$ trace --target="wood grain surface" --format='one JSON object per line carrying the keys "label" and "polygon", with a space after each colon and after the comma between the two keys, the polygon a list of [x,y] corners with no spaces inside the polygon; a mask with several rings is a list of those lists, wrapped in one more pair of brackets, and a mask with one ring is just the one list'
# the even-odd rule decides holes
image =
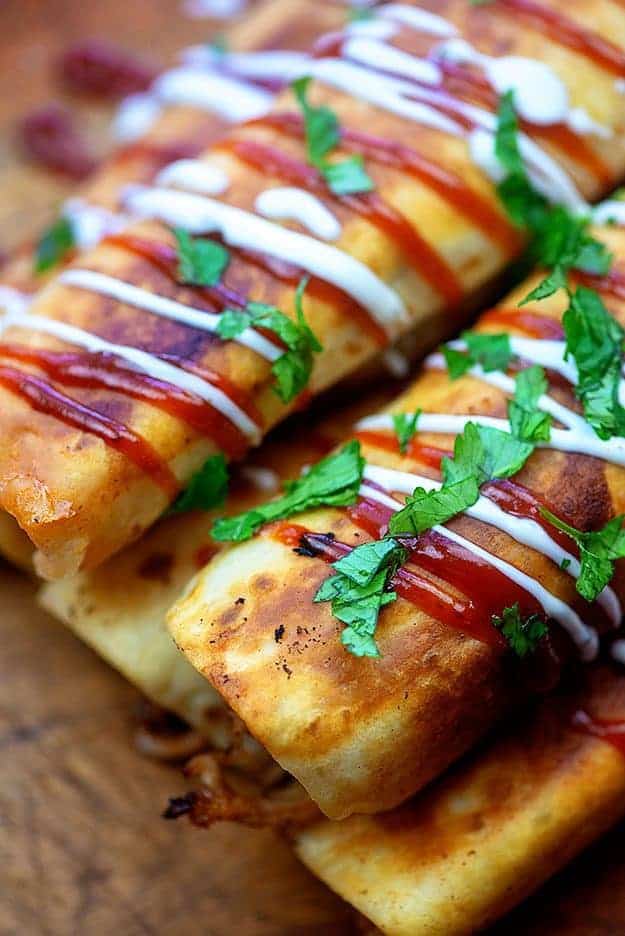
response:
{"label": "wood grain surface", "polygon": [[[304,870],[281,841],[271,835],[224,825],[207,833],[158,818],[167,797],[184,789],[176,770],[141,758],[133,748],[134,715],[140,700],[133,689],[34,604],[34,584],[7,567],[0,568],[0,936],[142,936],[174,936],[292,936],[362,933],[362,921]],[[75,37],[105,35],[166,63],[181,45],[204,40],[215,25],[178,16],[177,0],[105,0],[100,4],[71,0],[3,0],[0,9],[0,244],[5,249],[32,235],[72,187],[47,173],[26,166],[14,144],[14,121],[33,105],[59,97],[50,75],[55,54]],[[625,933],[625,863],[622,826],[492,931],[492,936],[617,936]],[[110,110],[73,101],[78,117],[101,153],[107,148],[106,128]]]}

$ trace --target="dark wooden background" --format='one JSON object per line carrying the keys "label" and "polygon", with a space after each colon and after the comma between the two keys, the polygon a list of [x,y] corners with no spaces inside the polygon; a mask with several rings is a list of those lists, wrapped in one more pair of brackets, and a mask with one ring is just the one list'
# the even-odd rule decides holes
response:
{"label": "dark wooden background", "polygon": [[[283,843],[271,835],[224,826],[205,833],[158,818],[167,797],[184,789],[175,770],[141,758],[133,749],[134,714],[140,701],[134,690],[60,626],[36,608],[32,583],[11,569],[0,566],[0,936],[143,936],[231,936],[292,936],[349,934],[361,931],[355,915],[306,872]],[[0,0],[0,247],[7,248],[37,230],[71,188],[66,183],[25,165],[13,142],[14,121],[33,105],[58,97],[50,76],[54,54],[72,39],[102,34],[165,61],[182,45],[206,39],[211,24],[179,16],[178,0]],[[496,929],[497,936],[617,936],[625,933],[624,827],[616,830]],[[99,150],[105,149],[109,110],[72,103]]]}

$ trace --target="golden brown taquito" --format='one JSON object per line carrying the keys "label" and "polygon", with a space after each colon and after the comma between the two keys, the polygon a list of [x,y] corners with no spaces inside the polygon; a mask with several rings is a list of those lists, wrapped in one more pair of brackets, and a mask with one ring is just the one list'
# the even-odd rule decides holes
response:
{"label": "golden brown taquito", "polygon": [[[15,375],[2,371],[1,426],[4,443],[0,457],[0,503],[20,524],[37,548],[37,569],[44,577],[59,577],[97,564],[145,531],[210,454],[226,446],[234,455],[303,401],[283,404],[274,391],[270,362],[240,343],[215,341],[214,336],[73,285],[55,282],[42,293],[33,308],[34,314],[87,330],[114,344],[138,348],[219,382],[257,428],[233,440],[233,424],[216,414],[222,438],[207,437],[170,412],[104,387],[71,387],[64,395],[114,421],[116,437],[130,430],[134,459],[120,443],[103,442],[105,432],[64,400],[64,416],[40,383],[26,394]],[[344,130],[342,149],[359,148],[363,128],[379,142],[364,144],[366,165],[375,185],[376,210],[328,197],[328,202],[343,228],[333,247],[339,251],[308,286],[303,310],[325,350],[316,356],[307,392],[317,394],[373,357],[380,349],[379,325],[372,330],[353,299],[370,306],[380,301],[392,334],[418,329],[425,344],[457,327],[469,300],[497,276],[522,244],[503,213],[490,182],[471,161],[466,139],[423,125],[318,82],[310,94],[313,104],[331,104]],[[571,103],[605,126],[610,142],[584,134],[571,146],[555,135],[527,128],[570,175],[584,197],[595,198],[625,170],[621,99],[615,79],[615,64],[624,53],[625,12],[608,0],[594,4],[591,19],[585,4],[571,13],[564,3],[544,4],[549,15],[563,16],[588,43],[564,41],[531,18],[511,13],[509,0],[480,7],[457,1],[444,4],[447,21],[485,53],[507,52],[534,56],[551,65],[568,87]],[[211,165],[226,171],[231,184],[218,203],[249,211],[267,185],[284,184],[284,172],[270,155],[254,169],[249,144],[261,145],[302,167],[307,159],[301,138],[265,123],[237,130],[205,157]],[[136,239],[173,247],[173,235],[157,223],[146,222],[131,230],[134,242],[104,244],[82,260],[80,266],[191,306],[201,307],[206,297],[181,284],[139,248]],[[242,297],[270,304],[293,315],[296,286],[307,265],[318,272],[319,246],[303,250],[302,269],[234,251],[222,284]],[[54,338],[30,327],[6,331],[5,340],[40,349],[65,347]],[[426,52],[440,39],[402,26],[393,41],[408,51]],[[364,265],[341,281],[347,293],[329,289],[320,281],[345,268],[346,258]],[[383,144],[409,146],[412,155],[389,165]],[[276,112],[294,112],[293,98],[287,93],[276,104]],[[245,238],[246,216],[239,216],[230,238]],[[403,159],[414,159],[428,171],[406,171]],[[270,239],[257,238],[252,247],[271,251]],[[149,214],[151,209],[140,196],[133,206]],[[280,229],[304,233],[300,224],[293,221]],[[377,210],[394,218],[390,226],[376,215]],[[433,184],[432,178],[442,171],[446,182]],[[142,440],[146,444],[141,459],[136,449]]]}
{"label": "golden brown taquito", "polygon": [[[295,776],[332,819],[354,812],[376,812],[393,807],[434,778],[504,713],[523,685],[502,643],[496,640],[490,617],[520,599],[510,578],[489,567],[487,578],[480,564],[466,566],[435,539],[430,549],[442,560],[417,552],[411,560],[420,578],[420,591],[409,600],[401,597],[381,612],[379,630],[380,659],[357,659],[340,644],[341,627],[327,602],[312,602],[329,571],[321,547],[313,559],[294,552],[292,538],[269,530],[213,559],[170,613],[169,623],[176,642],[284,768]],[[539,507],[543,505],[580,530],[596,529],[625,510],[623,467],[577,451],[562,451],[556,446],[536,449],[513,482],[517,493]],[[539,551],[514,538],[514,533],[462,513],[447,525],[452,531],[510,564],[588,623],[597,613],[576,591],[574,578]],[[391,407],[392,412],[455,414],[506,418],[507,396],[501,388],[469,374],[452,382],[445,369],[427,368]],[[453,449],[453,436],[420,431],[403,457],[391,429],[387,434],[361,433],[362,452],[368,463],[432,478],[439,476],[432,460]],[[478,322],[479,330],[523,336],[556,332],[567,301],[563,292],[518,310],[517,303],[539,279],[538,273]],[[292,517],[298,529],[332,536],[350,548],[368,540],[367,523],[348,510],[324,509]],[[616,277],[625,260],[625,229],[607,229],[600,234],[615,255]],[[609,309],[623,323],[625,306],[609,279],[599,285]],[[549,386],[552,397],[574,410],[579,408],[570,385],[558,379]],[[612,586],[622,601],[625,594],[622,569],[618,568]],[[276,643],[273,632],[278,621],[284,626],[284,638]],[[432,611],[432,591],[444,586]],[[504,510],[524,510],[504,500]],[[244,608],[235,604],[239,595],[245,598]]]}
{"label": "golden brown taquito", "polygon": [[594,670],[584,691],[563,693],[508,721],[502,728],[501,737],[456,766],[450,774],[421,795],[389,813],[373,816],[355,816],[341,822],[324,821],[295,835],[295,849],[302,860],[318,876],[389,936],[409,936],[421,932],[433,936],[466,936],[484,928],[518,904],[625,814],[625,756],[615,745],[574,728],[575,713],[625,724],[625,678],[606,667]]}

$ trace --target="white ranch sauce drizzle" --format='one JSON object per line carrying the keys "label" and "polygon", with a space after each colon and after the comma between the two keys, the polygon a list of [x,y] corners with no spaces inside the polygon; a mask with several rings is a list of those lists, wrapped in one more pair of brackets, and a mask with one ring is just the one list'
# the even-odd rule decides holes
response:
{"label": "white ranch sauce drizzle", "polygon": [[33,295],[22,292],[12,287],[0,284],[0,313],[3,313],[15,315],[26,311],[33,299]]}
{"label": "white ranch sauce drizzle", "polygon": [[218,166],[212,165],[200,159],[181,159],[167,165],[155,178],[156,185],[176,187],[200,194],[213,195],[219,195],[225,193],[229,188],[230,180],[226,172]]}
{"label": "white ranch sauce drizzle", "polygon": [[198,67],[209,70],[220,70],[234,74],[238,77],[259,80],[274,80],[286,83],[302,72],[310,58],[309,54],[288,50],[268,50],[253,52],[218,51],[206,45],[188,47],[183,52],[181,57],[184,65]]}
{"label": "white ranch sauce drizzle", "polygon": [[230,122],[238,122],[252,119],[267,113],[273,103],[274,95],[260,88],[216,72],[207,72],[203,69],[191,67],[181,67],[165,73],[154,82],[153,91],[158,100],[164,105],[186,105],[217,114]]}
{"label": "white ranch sauce drizzle", "polygon": [[432,62],[417,57],[373,38],[359,37],[347,38],[342,48],[345,55],[353,61],[370,66],[374,61],[378,69],[388,71],[406,78],[434,85],[439,85],[443,77],[440,69]]}
{"label": "white ranch sauce drizzle", "polygon": [[332,241],[339,238],[342,230],[341,225],[336,217],[318,198],[308,191],[295,187],[278,187],[265,190],[258,195],[255,201],[255,209],[257,213],[271,220],[296,221],[311,232],[315,236],[327,241]]}
{"label": "white ranch sauce drizzle", "polygon": [[366,308],[374,319],[392,336],[403,326],[409,324],[410,318],[399,295],[362,263],[339,249],[279,226],[241,209],[211,199],[179,192],[141,186],[131,186],[126,193],[125,202],[136,216],[157,218],[174,226],[180,226],[195,234],[218,231],[229,246],[259,251],[294,264],[341,289]]}
{"label": "white ranch sauce drizzle", "polygon": [[406,4],[388,3],[376,10],[376,15],[383,18],[387,18],[420,32],[436,36],[448,37],[458,34],[455,26],[443,18],[431,12],[410,6]]}
{"label": "white ranch sauce drizzle", "polygon": [[113,212],[95,204],[91,204],[80,198],[71,198],[66,201],[62,208],[62,214],[70,223],[75,244],[82,250],[87,250],[93,248],[106,236],[117,233],[128,224],[129,218],[121,214]]}
{"label": "white ranch sauce drizzle", "polygon": [[36,315],[19,314],[6,316],[0,322],[0,334],[10,327],[24,328],[52,335],[67,343],[76,345],[94,353],[108,353],[126,361],[136,368],[152,377],[166,382],[184,391],[194,394],[207,402],[233,423],[254,444],[258,444],[261,437],[260,429],[241,408],[236,405],[225,393],[200,377],[168,363],[147,352],[128,346],[111,343],[79,328],[54,319]]}
{"label": "white ranch sauce drizzle", "polygon": [[[577,580],[581,572],[581,566],[577,558],[559,545],[540,524],[530,518],[521,518],[510,514],[486,496],[481,496],[476,504],[464,511],[468,516],[499,529],[520,543],[540,553],[553,561],[556,565],[561,566],[563,562],[568,563],[565,572]],[[421,487],[428,491],[441,489],[441,483],[420,475],[393,470],[372,465],[366,465],[364,473],[364,477],[378,484],[386,490],[407,494],[412,494],[416,487]],[[622,608],[615,592],[608,585],[601,593],[597,600],[615,627],[619,627],[622,617]]]}
{"label": "white ranch sauce drizzle", "polygon": [[[539,448],[590,455],[625,467],[625,440],[612,439],[603,441],[592,432],[580,432],[576,429],[551,429],[550,441],[537,443]],[[476,414],[462,415],[455,415],[439,413],[422,413],[419,418],[417,427],[419,432],[428,432],[436,434],[461,434],[469,421],[508,432],[510,427],[508,420]],[[357,428],[365,430],[382,430],[395,431],[392,417],[388,414],[382,414],[364,419],[358,423]]]}
{"label": "white ranch sauce drizzle", "polygon": [[591,132],[608,139],[613,133],[607,126],[596,123],[582,108],[571,108],[567,87],[550,66],[538,60],[514,55],[495,57],[481,53],[463,38],[454,38],[440,44],[436,50],[438,57],[460,64],[471,64],[480,66],[490,85],[500,94],[513,90],[515,98],[515,106],[520,116],[537,125],[544,126],[563,123],[579,133]]}
{"label": "white ranch sauce drizzle", "polygon": [[149,91],[128,96],[122,101],[116,111],[112,124],[113,135],[118,143],[132,143],[145,135],[152,127],[162,112],[161,104]]}
{"label": "white ranch sauce drizzle", "polygon": [[[306,71],[321,81],[414,122],[468,140],[470,154],[478,167],[497,182],[501,181],[503,171],[494,151],[494,136],[497,125],[495,116],[479,107],[459,101],[437,89],[422,86],[410,79],[409,70],[431,69],[432,63],[372,40],[362,39],[347,39],[342,48],[354,50],[360,63],[333,58],[312,61]],[[577,190],[571,178],[553,158],[524,133],[518,133],[519,148],[534,187],[549,200],[561,203],[574,211],[587,212],[588,206]],[[437,108],[443,105],[478,125],[468,134],[461,125],[444,114]],[[393,61],[404,77],[396,77],[382,73],[378,69],[385,62]],[[427,74],[432,78],[434,73],[428,70]]]}
{"label": "white ranch sauce drizzle", "polygon": [[268,493],[274,493],[278,491],[280,487],[280,478],[277,472],[270,468],[253,465],[244,465],[239,470],[239,474],[260,491]]}
{"label": "white ranch sauce drizzle", "polygon": [[[72,286],[112,298],[119,302],[150,312],[158,316],[207,332],[215,332],[221,316],[216,313],[199,309],[195,309],[177,301],[164,297],[105,274],[90,270],[70,269],[59,275],[59,281],[65,285]],[[253,329],[248,328],[235,338],[236,342],[249,348],[267,360],[273,362],[283,354],[283,350]]]}
{"label": "white ranch sauce drizzle", "polygon": [[[537,600],[548,616],[558,621],[567,632],[575,644],[582,660],[590,661],[596,658],[599,646],[597,631],[585,625],[577,613],[564,602],[549,591],[540,583],[514,566],[446,527],[437,525],[433,527],[434,531],[457,543],[488,563],[525,590]],[[377,466],[367,465],[363,476],[383,487],[390,485],[390,490],[396,489],[398,480],[395,476],[403,473],[396,473]],[[404,476],[414,482],[411,492],[423,480],[430,485],[439,486],[434,482],[411,475]],[[494,511],[486,522],[493,524]],[[396,511],[404,505],[396,501]]]}
{"label": "white ranch sauce drizzle", "polygon": [[208,18],[221,19],[229,19],[241,14],[247,5],[247,0],[184,0],[182,7],[184,12],[188,17],[196,19]]}
{"label": "white ranch sauce drizzle", "polygon": [[594,223],[599,225],[610,224],[614,224],[618,226],[625,226],[625,200],[611,199],[602,202],[592,209],[592,219]]}
{"label": "white ranch sauce drizzle", "polygon": [[[581,415],[566,407],[547,395],[542,395],[537,402],[538,408],[551,414],[555,419],[571,429],[577,430],[580,435],[595,436],[594,432]],[[497,371],[485,372],[481,366],[477,365],[469,369],[468,375],[474,377],[499,389],[508,394],[513,395],[515,391],[515,381],[507,375]],[[447,366],[443,354],[435,353],[425,359],[425,365],[431,369],[446,370]]]}

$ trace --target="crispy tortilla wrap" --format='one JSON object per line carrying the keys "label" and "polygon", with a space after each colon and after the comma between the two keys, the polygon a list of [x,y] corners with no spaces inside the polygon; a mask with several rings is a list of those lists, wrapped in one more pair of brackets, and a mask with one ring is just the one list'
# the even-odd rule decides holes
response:
{"label": "crispy tortilla wrap", "polygon": [[[273,364],[282,349],[254,330],[234,340],[220,341],[201,313],[254,299],[293,315],[301,276],[311,274],[302,309],[321,345],[304,396],[319,393],[370,359],[388,341],[417,328],[430,343],[457,326],[468,304],[520,250],[522,239],[505,216],[484,170],[483,145],[491,146],[496,90],[465,61],[461,77],[444,62],[426,65],[442,38],[466,37],[474,44],[479,62],[493,63],[503,50],[545,63],[568,119],[584,130],[526,123],[530,156],[548,194],[580,206],[580,196],[595,198],[625,170],[622,104],[616,74],[623,60],[625,12],[607,0],[572,15],[564,3],[546,3],[543,19],[515,14],[510,0],[479,8],[459,1],[446,3],[443,21],[421,4],[390,5],[377,13],[379,23],[329,39],[306,68],[320,78],[310,90],[310,104],[331,106],[340,121],[342,155],[362,155],[376,190],[368,196],[334,196],[306,160],[302,123],[290,93],[280,97],[272,116],[231,134],[205,156],[205,171],[221,173],[229,187],[217,198],[160,187],[135,187],[124,200],[124,210],[187,228],[193,234],[218,233],[227,244],[231,258],[219,289],[199,289],[179,284],[173,234],[155,221],[146,221],[96,249],[39,294],[28,320],[22,318],[4,332],[1,405],[0,505],[14,516],[37,548],[36,567],[44,577],[58,577],[93,566],[141,535],[211,454],[221,449],[235,458],[302,401],[302,396],[276,395]],[[268,186],[298,188],[294,207],[283,191],[262,211],[295,219],[282,224],[253,212]],[[403,79],[371,71],[381,47]],[[331,244],[310,233],[322,229],[341,232]],[[58,351],[79,344],[70,361],[58,362]],[[367,44],[373,28],[375,48]]]}
{"label": "crispy tortilla wrap", "polygon": [[467,936],[489,925],[520,902],[625,814],[625,761],[622,750],[574,727],[575,712],[591,713],[594,719],[620,719],[621,733],[625,708],[625,679],[613,670],[598,668],[583,691],[571,691],[545,701],[502,726],[502,738],[481,749],[427,791],[390,813],[373,816],[355,816],[340,822],[324,821],[295,834],[295,849],[300,858],[319,877],[389,936],[413,936],[416,932],[436,936]]}
{"label": "crispy tortilla wrap", "polygon": [[[527,689],[553,686],[567,651],[552,645],[543,662],[528,669],[514,665],[490,619],[516,603],[527,617],[537,613],[555,619],[554,640],[565,638],[582,658],[590,659],[598,649],[596,627],[609,630],[620,623],[623,580],[619,565],[610,590],[591,606],[576,591],[577,562],[541,517],[542,506],[580,530],[596,530],[625,510],[621,439],[600,441],[581,418],[570,382],[551,369],[548,406],[574,430],[552,430],[552,441],[536,449],[513,479],[490,483],[476,507],[418,538],[405,573],[397,573],[397,600],[381,610],[378,631],[379,658],[357,658],[340,643],[341,627],[327,602],[312,601],[328,574],[328,563],[371,537],[378,539],[406,494],[438,477],[441,456],[452,451],[454,436],[471,420],[495,418],[495,426],[505,427],[506,405],[515,381],[501,373],[470,373],[452,382],[440,354],[429,358],[421,375],[390,409],[400,414],[422,410],[417,433],[402,457],[389,414],[361,423],[358,433],[366,466],[358,504],[346,509],[323,509],[295,516],[216,557],[196,579],[168,617],[177,644],[213,684],[275,759],[299,780],[326,814],[337,819],[354,812],[377,812],[395,806],[432,779],[467,748]],[[539,280],[538,274],[478,322],[478,330],[510,334],[525,361],[549,348],[555,366],[566,373],[560,320],[567,302],[563,292],[519,309],[516,305]],[[600,235],[617,257],[610,279],[598,284],[611,312],[624,322],[625,307],[618,293],[625,248],[625,229],[609,228]],[[285,628],[281,641],[274,640],[276,622]]]}

